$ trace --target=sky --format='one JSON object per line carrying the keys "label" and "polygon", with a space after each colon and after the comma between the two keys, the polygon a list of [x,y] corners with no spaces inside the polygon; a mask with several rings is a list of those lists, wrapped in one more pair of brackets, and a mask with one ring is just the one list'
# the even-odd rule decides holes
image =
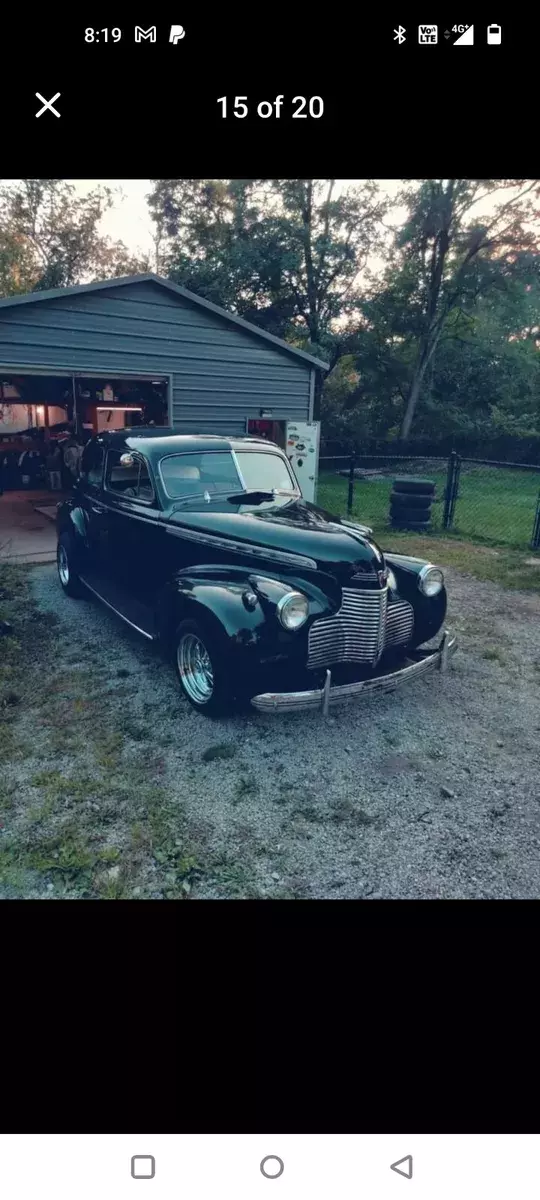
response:
{"label": "sky", "polygon": [[122,180],[107,179],[103,180],[86,180],[68,180],[80,195],[87,194],[98,185],[107,186],[119,191],[114,206],[104,215],[101,225],[101,232],[115,241],[121,240],[131,252],[142,251],[146,253],[152,251],[152,224],[146,201],[146,197],[151,190],[151,183],[150,179]]}

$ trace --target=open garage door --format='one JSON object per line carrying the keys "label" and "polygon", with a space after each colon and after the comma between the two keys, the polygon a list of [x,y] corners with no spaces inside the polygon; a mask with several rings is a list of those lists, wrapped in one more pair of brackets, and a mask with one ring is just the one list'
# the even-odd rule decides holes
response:
{"label": "open garage door", "polygon": [[78,459],[72,448],[82,447],[90,437],[103,430],[145,425],[170,425],[171,385],[169,377],[121,373],[110,375],[57,370],[50,372],[7,369],[0,366],[0,561],[47,561],[54,557],[56,504],[71,490],[74,481],[73,464]]}

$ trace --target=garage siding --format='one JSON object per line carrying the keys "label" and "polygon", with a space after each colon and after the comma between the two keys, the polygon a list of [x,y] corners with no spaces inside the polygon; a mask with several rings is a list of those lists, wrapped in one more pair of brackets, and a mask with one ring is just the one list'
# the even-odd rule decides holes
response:
{"label": "garage siding", "polygon": [[90,372],[171,375],[173,380],[173,423],[184,432],[245,433],[245,415],[258,416],[262,407],[271,409],[275,419],[307,420],[309,413],[311,367],[281,349],[218,316],[150,282],[143,282],[0,309],[0,368],[40,367],[54,374],[54,369],[69,368],[80,374]]}

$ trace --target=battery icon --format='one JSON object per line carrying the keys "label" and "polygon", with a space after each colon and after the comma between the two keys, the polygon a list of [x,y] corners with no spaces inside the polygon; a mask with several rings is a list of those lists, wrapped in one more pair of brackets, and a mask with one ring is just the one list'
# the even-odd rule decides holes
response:
{"label": "battery icon", "polygon": [[493,24],[488,26],[487,31],[487,43],[493,45],[500,45],[501,43],[502,30],[500,25]]}

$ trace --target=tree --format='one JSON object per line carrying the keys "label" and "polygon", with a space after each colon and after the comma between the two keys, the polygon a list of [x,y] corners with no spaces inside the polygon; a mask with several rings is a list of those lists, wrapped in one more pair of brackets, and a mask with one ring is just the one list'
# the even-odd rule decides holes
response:
{"label": "tree", "polygon": [[156,180],[148,203],[161,241],[161,266],[171,278],[204,297],[309,351],[337,362],[345,343],[338,323],[355,313],[360,302],[359,275],[371,254],[379,248],[386,204],[373,180],[339,191],[335,180]]}
{"label": "tree", "polygon": [[75,188],[64,181],[27,179],[0,188],[0,285],[3,295],[67,286],[96,279],[135,273],[149,269],[149,262],[130,254],[122,242],[112,243],[99,232],[101,218],[114,202],[111,188],[97,187],[84,196],[77,195]]}
{"label": "tree", "polygon": [[[393,336],[401,341],[399,355],[403,361],[410,357],[401,433],[405,441],[409,436],[424,382],[445,329],[458,330],[459,322],[448,325],[452,313],[466,313],[477,297],[493,288],[505,286],[506,280],[516,275],[535,245],[535,235],[530,223],[537,215],[535,203],[540,195],[540,181],[426,180],[403,191],[399,199],[408,208],[408,217],[403,227],[396,235],[389,262],[373,311],[386,310],[385,320]],[[487,203],[492,215],[480,219],[474,214]]]}
{"label": "tree", "polygon": [[[468,446],[471,453],[482,453],[489,442],[503,446],[503,437],[530,438],[536,445],[540,436],[540,254],[516,254],[511,264],[497,260],[489,265],[490,272],[497,265],[498,277],[489,287],[450,312],[424,379],[422,398],[415,415],[415,440],[458,448]],[[410,381],[416,364],[416,340],[408,330],[412,319],[410,306],[397,286],[372,298],[364,307],[365,324],[356,331],[354,353],[342,359],[324,386],[323,403],[325,441],[336,440],[345,445],[399,441]]]}

